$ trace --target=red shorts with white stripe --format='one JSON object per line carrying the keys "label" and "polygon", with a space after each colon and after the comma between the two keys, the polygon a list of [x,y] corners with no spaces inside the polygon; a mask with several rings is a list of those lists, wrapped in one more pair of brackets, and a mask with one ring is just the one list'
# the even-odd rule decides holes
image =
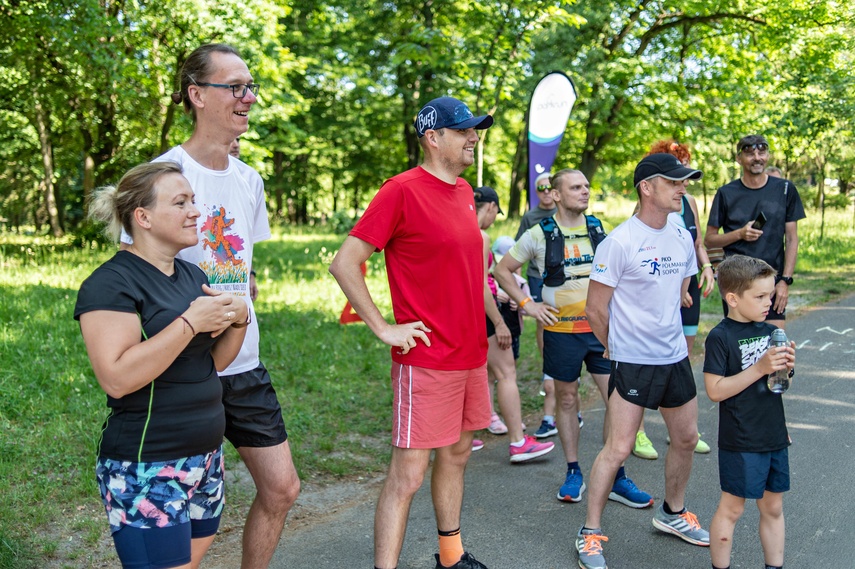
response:
{"label": "red shorts with white stripe", "polygon": [[486,365],[470,370],[452,371],[428,369],[393,362],[391,373],[393,395],[393,422],[392,445],[401,448],[432,449],[451,445],[459,441],[462,432],[479,430],[489,426],[491,416],[490,395],[488,387]]}

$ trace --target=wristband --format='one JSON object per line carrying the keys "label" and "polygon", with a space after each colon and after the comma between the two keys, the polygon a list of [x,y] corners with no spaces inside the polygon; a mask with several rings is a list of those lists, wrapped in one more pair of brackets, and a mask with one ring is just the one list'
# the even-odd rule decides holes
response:
{"label": "wristband", "polygon": [[701,266],[701,270],[705,269],[706,268],[712,268],[712,264],[710,263],[706,263]]}
{"label": "wristband", "polygon": [[527,297],[517,304],[519,308],[523,308],[526,303],[532,300],[532,298],[531,297]]}
{"label": "wristband", "polygon": [[186,325],[187,326],[189,326],[193,335],[193,336],[197,335],[194,328],[187,318],[182,315],[179,315],[175,320],[182,319]]}

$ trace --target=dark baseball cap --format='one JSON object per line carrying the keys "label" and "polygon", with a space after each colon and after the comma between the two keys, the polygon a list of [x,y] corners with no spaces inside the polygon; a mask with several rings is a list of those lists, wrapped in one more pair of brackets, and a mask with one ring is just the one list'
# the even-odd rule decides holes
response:
{"label": "dark baseball cap", "polygon": [[670,180],[684,180],[688,179],[697,180],[701,179],[703,175],[701,171],[685,167],[674,155],[666,153],[655,153],[647,156],[642,159],[636,167],[634,175],[634,184],[637,188],[641,181],[647,180],[657,176]]}
{"label": "dark baseball cap", "polygon": [[452,128],[460,130],[471,128],[481,130],[489,128],[493,123],[493,117],[489,115],[475,117],[468,107],[456,98],[450,97],[441,97],[428,102],[419,112],[414,123],[419,139],[430,129],[437,130],[444,128]]}
{"label": "dark baseball cap", "polygon": [[496,192],[493,188],[487,186],[483,186],[474,190],[474,198],[476,203],[494,203],[499,206],[498,213],[503,214],[500,205],[499,198]]}

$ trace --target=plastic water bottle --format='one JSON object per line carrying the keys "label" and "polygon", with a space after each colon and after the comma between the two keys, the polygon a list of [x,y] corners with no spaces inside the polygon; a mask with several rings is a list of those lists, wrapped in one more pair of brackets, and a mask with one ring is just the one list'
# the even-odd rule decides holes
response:
{"label": "plastic water bottle", "polygon": [[[780,394],[786,392],[790,384],[789,371],[788,367],[774,372],[768,374],[767,383],[768,388],[771,392]],[[771,333],[770,344],[771,349],[788,346],[788,339],[784,330],[777,328]]]}

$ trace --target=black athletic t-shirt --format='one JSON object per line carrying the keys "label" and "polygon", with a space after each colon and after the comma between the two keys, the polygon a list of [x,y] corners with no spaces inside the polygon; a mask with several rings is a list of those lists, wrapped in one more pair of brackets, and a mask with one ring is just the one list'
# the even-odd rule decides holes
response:
{"label": "black athletic t-shirt", "polygon": [[[767,376],[763,376],[740,393],[719,403],[719,430],[718,445],[720,449],[738,452],[770,452],[785,448],[789,445],[782,396],[771,392],[766,385]],[[769,348],[770,335],[776,326],[763,322],[738,322],[726,317],[709,332],[705,345],[706,351],[703,372],[727,377],[733,376],[752,365],[761,358]]]}
{"label": "black athletic t-shirt", "polygon": [[[222,443],[225,424],[221,385],[210,350],[215,342],[210,333],[201,333],[196,335],[174,362],[150,384],[135,392],[118,399],[106,396],[111,412],[104,424],[98,455],[103,458],[146,462],[169,460],[213,451]],[[120,251],[85,280],[79,291],[74,316],[77,321],[83,313],[101,310],[138,314],[146,337],[151,338],[169,325],[186,310],[192,301],[203,294],[201,286],[209,283],[205,274],[195,265],[176,259],[174,275],[167,276],[155,267],[132,253]]]}
{"label": "black athletic t-shirt", "polygon": [[713,200],[708,223],[709,226],[722,228],[725,233],[739,229],[763,212],[767,219],[762,235],[757,241],[751,242],[740,240],[724,248],[726,257],[738,254],[759,258],[767,262],[780,273],[784,267],[784,240],[786,223],[800,220],[806,217],[803,205],[795,185],[787,180],[769,176],[766,185],[761,188],[753,189],[746,187],[739,178],[719,188]]}

